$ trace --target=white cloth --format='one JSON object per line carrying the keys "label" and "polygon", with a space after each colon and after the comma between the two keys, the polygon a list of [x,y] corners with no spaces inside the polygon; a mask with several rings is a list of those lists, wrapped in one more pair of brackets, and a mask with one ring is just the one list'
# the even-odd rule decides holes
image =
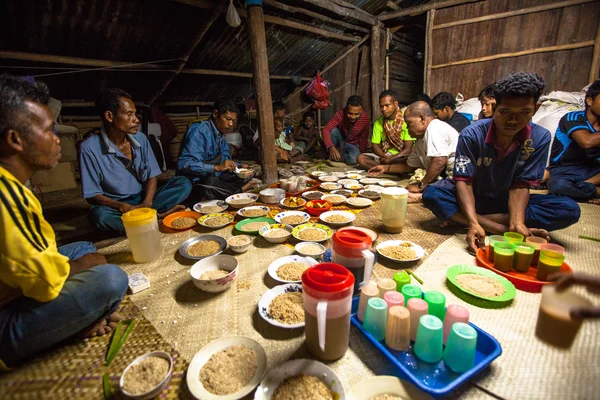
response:
{"label": "white cloth", "polygon": [[458,140],[459,134],[455,129],[445,122],[434,118],[429,124],[423,137],[416,140],[411,153],[407,159],[407,163],[410,167],[427,169],[430,166],[432,157],[448,157],[448,163],[453,162]]}

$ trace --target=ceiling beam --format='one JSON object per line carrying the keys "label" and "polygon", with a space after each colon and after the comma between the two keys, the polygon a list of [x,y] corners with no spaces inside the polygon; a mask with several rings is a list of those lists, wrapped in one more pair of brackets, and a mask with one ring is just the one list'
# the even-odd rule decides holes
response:
{"label": "ceiling beam", "polygon": [[425,4],[396,11],[383,13],[378,16],[379,21],[384,21],[388,20],[407,16],[416,15],[435,9],[440,9],[469,3],[473,3],[486,0],[443,0],[439,1],[435,1],[431,2]]}
{"label": "ceiling beam", "polygon": [[281,18],[268,15],[264,15],[264,22],[267,23],[278,25],[305,31],[327,38],[341,40],[341,41],[356,42],[360,41],[361,37],[343,35],[335,33],[322,29],[306,25],[289,20],[286,20]]}
{"label": "ceiling beam", "polygon": [[375,25],[377,22],[377,18],[363,10],[340,0],[301,0],[305,3],[311,4],[327,10],[344,17],[349,17],[370,25]]}

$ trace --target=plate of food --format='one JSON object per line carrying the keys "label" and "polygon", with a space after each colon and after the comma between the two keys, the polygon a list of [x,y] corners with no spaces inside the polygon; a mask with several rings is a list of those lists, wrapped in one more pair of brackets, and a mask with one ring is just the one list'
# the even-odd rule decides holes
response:
{"label": "plate of food", "polygon": [[322,192],[318,191],[307,191],[302,194],[302,197],[307,200],[320,200],[323,196],[324,195]]}
{"label": "plate of food", "polygon": [[233,222],[234,218],[231,214],[223,213],[217,213],[215,214],[208,214],[204,215],[198,219],[198,223],[203,226],[213,229],[217,229],[222,228]]}
{"label": "plate of food", "polygon": [[268,267],[268,274],[275,280],[282,283],[300,283],[301,279],[302,273],[311,266],[317,264],[316,260],[310,257],[305,257],[294,255],[282,257],[272,262]]}
{"label": "plate of food", "polygon": [[359,180],[363,178],[364,178],[361,174],[357,173],[348,173],[344,176],[346,176],[346,178],[355,180]]}
{"label": "plate of food", "polygon": [[322,182],[337,182],[340,178],[336,176],[330,175],[322,175],[317,178]]}
{"label": "plate of food", "polygon": [[259,230],[259,235],[267,241],[271,243],[277,244],[285,242],[291,235],[291,232],[293,228],[292,226],[284,224],[273,224],[268,226],[264,227]]}
{"label": "plate of food", "polygon": [[300,208],[304,206],[306,204],[306,200],[300,197],[286,197],[280,201],[280,204],[284,207],[292,209]]}
{"label": "plate of food", "polygon": [[300,211],[285,211],[277,214],[274,218],[277,222],[281,224],[285,224],[293,226],[299,225],[305,223],[310,219],[310,215],[308,213]]}
{"label": "plate of food", "polygon": [[261,317],[270,324],[274,326],[289,329],[301,328],[305,326],[304,304],[301,284],[292,283],[283,285],[276,286],[264,293],[258,303],[258,310]]}
{"label": "plate of food", "polygon": [[330,194],[323,196],[322,199],[323,200],[330,202],[333,206],[337,206],[342,204],[346,202],[347,198],[345,196],[337,194]]}
{"label": "plate of food", "polygon": [[233,400],[242,398],[251,392],[262,381],[267,365],[267,357],[264,348],[256,341],[247,337],[235,336],[222,338],[209,343],[200,350],[193,358],[188,368],[186,376],[187,385],[192,395],[196,398],[206,400]]}
{"label": "plate of food", "polygon": [[250,218],[240,221],[235,226],[236,230],[245,234],[258,234],[259,230],[263,228],[271,225],[276,223],[276,221],[270,218],[266,217],[260,217],[256,218]]}
{"label": "plate of food", "polygon": [[370,178],[366,177],[368,178],[362,178],[360,181],[361,184],[366,185],[373,185],[377,184],[380,180],[381,179],[375,178]]}
{"label": "plate of food", "polygon": [[329,175],[329,173],[324,171],[317,171],[319,170],[311,172],[311,176],[317,178],[321,176]]}
{"label": "plate of food", "polygon": [[393,181],[389,180],[380,180],[379,182],[378,180],[378,185],[384,187],[393,187],[398,185],[398,182]]}
{"label": "plate of food", "polygon": [[294,399],[298,398],[297,393],[303,393],[307,399],[322,399],[345,400],[347,399],[344,388],[341,381],[334,371],[321,362],[307,359],[299,359],[286,362],[272,369],[265,377],[260,384],[255,393],[254,400],[270,400],[278,398],[287,399]]}
{"label": "plate of food", "polygon": [[225,239],[220,236],[214,235],[203,235],[187,239],[179,248],[179,252],[183,257],[194,260],[199,260],[204,258],[222,253],[227,248],[227,243]]}
{"label": "plate of food", "polygon": [[351,197],[346,200],[346,203],[350,205],[351,206],[359,208],[363,208],[371,206],[373,203],[373,201],[369,199],[360,197]]}
{"label": "plate of food", "polygon": [[176,212],[169,215],[163,219],[163,224],[168,227],[172,229],[179,230],[184,230],[189,229],[197,225],[199,219],[201,215],[199,212],[193,211],[179,211],[181,212]]}
{"label": "plate of food", "polygon": [[225,210],[229,207],[225,201],[221,200],[211,200],[209,201],[205,201],[197,203],[193,207],[194,211],[198,212],[202,214],[207,214],[220,213]]}
{"label": "plate of food", "polygon": [[359,190],[358,195],[362,197],[373,200],[379,199],[381,196],[381,191],[362,189],[364,190]]}
{"label": "plate of food", "polygon": [[241,193],[235,194],[230,196],[225,199],[226,203],[230,206],[237,209],[250,206],[255,203],[258,199],[259,195],[252,193]]}
{"label": "plate of food", "polygon": [[334,182],[322,182],[319,187],[324,190],[327,191],[338,190],[342,188],[342,185],[338,183]]}
{"label": "plate of food", "polygon": [[331,191],[331,194],[340,195],[347,197],[351,196],[353,193],[353,191],[351,190],[344,189],[341,189],[337,190]]}
{"label": "plate of food", "polygon": [[470,265],[455,265],[447,270],[446,275],[449,282],[455,287],[471,296],[490,302],[505,303],[512,301],[516,295],[516,288],[509,280],[487,269]]}
{"label": "plate of food", "polygon": [[295,227],[291,234],[296,238],[301,241],[316,242],[322,242],[328,240],[333,235],[333,231],[327,225],[319,224],[307,223]]}
{"label": "plate of food", "polygon": [[390,260],[397,262],[410,262],[417,261],[425,255],[425,250],[420,246],[410,241],[396,240],[389,240],[379,244],[376,248],[378,254]]}
{"label": "plate of food", "polygon": [[319,216],[320,220],[324,223],[330,225],[334,227],[340,227],[352,223],[356,219],[356,215],[348,211],[329,211],[324,213]]}
{"label": "plate of food", "polygon": [[374,376],[363,380],[354,386],[348,394],[348,400],[394,400],[398,399],[407,400],[433,400],[433,397],[419,389],[418,387],[406,381],[394,376]]}
{"label": "plate of food", "polygon": [[265,206],[251,206],[249,207],[245,207],[241,209],[238,210],[237,214],[242,217],[247,218],[252,218],[263,217],[267,215],[270,211],[270,208]]}
{"label": "plate of food", "polygon": [[127,366],[120,378],[119,385],[121,391],[127,398],[142,399],[149,399],[158,396],[171,379],[173,368],[173,359],[169,353],[161,351],[154,351],[145,354],[137,358]]}

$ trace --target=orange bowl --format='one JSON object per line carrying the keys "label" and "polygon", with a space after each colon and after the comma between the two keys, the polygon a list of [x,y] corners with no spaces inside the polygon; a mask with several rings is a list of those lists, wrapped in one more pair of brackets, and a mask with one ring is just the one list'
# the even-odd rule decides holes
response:
{"label": "orange bowl", "polygon": [[199,213],[194,211],[179,211],[181,212],[176,212],[169,215],[163,219],[163,224],[168,227],[172,229],[179,230],[186,230],[194,227],[195,225],[185,228],[176,228],[172,226],[172,222],[177,218],[188,217],[192,218],[196,221],[203,215]]}
{"label": "orange bowl", "polygon": [[[329,202],[324,200],[311,200],[313,201],[308,201],[305,206],[309,214],[313,216],[319,216],[323,213],[330,210],[332,206],[333,205]],[[318,204],[321,206],[314,207]]]}

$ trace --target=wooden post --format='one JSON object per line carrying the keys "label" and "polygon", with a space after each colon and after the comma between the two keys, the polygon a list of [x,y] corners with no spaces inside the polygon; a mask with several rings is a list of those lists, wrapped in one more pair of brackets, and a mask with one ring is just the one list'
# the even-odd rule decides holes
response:
{"label": "wooden post", "polygon": [[372,107],[371,112],[371,118],[373,122],[377,116],[377,111],[379,108],[379,104],[378,97],[381,91],[382,79],[383,79],[381,71],[381,52],[380,33],[381,29],[380,24],[372,25],[371,38],[371,103]]}
{"label": "wooden post", "polygon": [[321,128],[321,109],[318,109],[317,112],[317,118],[318,130],[320,136]]}
{"label": "wooden post", "polygon": [[426,27],[425,47],[424,64],[423,92],[429,96],[430,88],[432,57],[432,35],[433,33],[432,28],[434,23],[435,9],[434,9],[427,12]]}
{"label": "wooden post", "polygon": [[248,26],[250,39],[254,81],[254,87],[257,99],[257,113],[260,136],[262,176],[263,183],[268,184],[274,183],[278,180],[278,176],[274,138],[274,124],[272,108],[272,99],[270,89],[268,60],[266,44],[266,38],[264,26],[264,19],[262,6],[255,0],[246,1],[248,19]]}
{"label": "wooden post", "polygon": [[592,64],[590,69],[589,78],[589,83],[593,82],[598,79],[599,79],[600,75],[600,22],[598,22],[598,26],[596,34],[593,53],[592,60]]}
{"label": "wooden post", "polygon": [[390,58],[387,53],[389,49],[390,45],[390,41],[391,35],[390,28],[386,28],[386,46],[385,67],[385,90],[389,90],[390,70]]}

